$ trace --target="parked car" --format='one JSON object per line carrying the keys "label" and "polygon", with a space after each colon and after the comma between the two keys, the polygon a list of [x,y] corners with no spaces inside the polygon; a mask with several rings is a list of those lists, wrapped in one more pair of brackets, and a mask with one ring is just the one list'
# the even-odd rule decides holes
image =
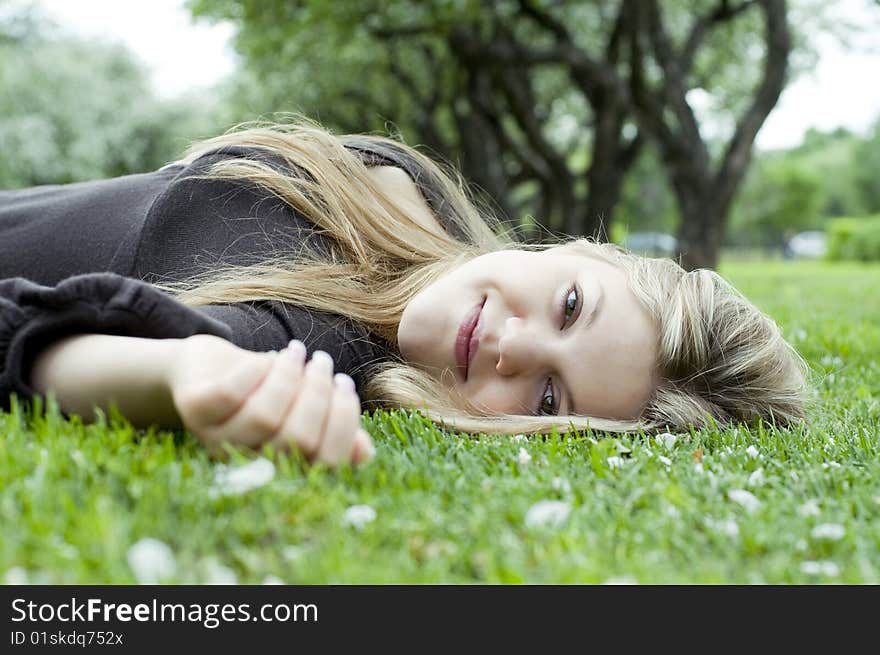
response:
{"label": "parked car", "polygon": [[785,243],[784,254],[786,258],[816,258],[821,257],[825,254],[827,247],[827,240],[826,233],[822,231],[811,230],[798,233],[793,236]]}
{"label": "parked car", "polygon": [[665,233],[657,232],[646,231],[642,232],[634,232],[627,235],[622,243],[624,247],[636,253],[651,256],[674,256],[678,251],[678,244],[677,239],[673,236]]}

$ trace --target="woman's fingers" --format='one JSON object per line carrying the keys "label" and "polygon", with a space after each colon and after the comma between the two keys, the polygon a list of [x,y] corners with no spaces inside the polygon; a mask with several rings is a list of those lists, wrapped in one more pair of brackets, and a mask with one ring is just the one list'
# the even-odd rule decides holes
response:
{"label": "woman's fingers", "polygon": [[323,438],[317,451],[317,459],[334,466],[341,461],[348,461],[351,457],[359,425],[360,415],[360,402],[355,389],[355,384],[349,376],[341,373],[334,376],[334,384],[331,405],[324,430]]}
{"label": "woman's fingers", "polygon": [[272,366],[271,356],[261,354],[243,361],[218,379],[207,380],[187,385],[181,389],[176,390],[174,401],[180,412],[189,419],[190,428],[215,426],[224,422],[237,413],[253,390],[259,385],[269,372]]}
{"label": "woman's fingers", "polygon": [[298,449],[310,458],[315,455],[320,445],[325,421],[331,402],[333,363],[332,358],[324,351],[315,351],[305,368],[296,397],[288,414],[277,435],[270,443],[283,448],[289,446],[289,442],[293,441]]}
{"label": "woman's fingers", "polygon": [[367,431],[362,428],[358,428],[354,441],[354,445],[351,456],[352,463],[360,464],[371,460],[375,454],[375,448]]}
{"label": "woman's fingers", "polygon": [[304,369],[305,347],[299,342],[292,342],[289,346],[276,354],[272,354],[273,365],[256,390],[251,393],[238,412],[222,426],[224,437],[249,446],[256,446],[277,435],[282,427],[291,406],[295,398]]}

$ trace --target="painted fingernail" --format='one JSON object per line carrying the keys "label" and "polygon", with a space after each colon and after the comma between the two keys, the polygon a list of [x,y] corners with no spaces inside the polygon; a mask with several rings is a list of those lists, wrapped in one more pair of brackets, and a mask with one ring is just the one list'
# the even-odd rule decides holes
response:
{"label": "painted fingernail", "polygon": [[324,367],[328,367],[332,369],[333,363],[332,357],[324,351],[318,350],[312,353],[312,359],[315,363]]}
{"label": "painted fingernail", "polygon": [[292,339],[289,343],[287,347],[290,352],[301,356],[305,354],[306,350],[305,346],[303,342],[297,339]]}
{"label": "painted fingernail", "polygon": [[354,382],[352,378],[348,375],[344,373],[336,373],[334,376],[334,382],[337,386],[341,388],[345,388],[351,391],[355,391],[356,387]]}

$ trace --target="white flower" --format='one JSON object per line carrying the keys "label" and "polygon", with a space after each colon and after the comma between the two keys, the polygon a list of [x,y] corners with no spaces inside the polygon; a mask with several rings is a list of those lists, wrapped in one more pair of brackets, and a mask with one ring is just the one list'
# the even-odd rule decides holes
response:
{"label": "white flower", "polygon": [[802,516],[818,516],[820,513],[820,508],[817,500],[814,499],[810,499],[798,508],[798,513]]}
{"label": "white flower", "polygon": [[824,523],[814,527],[811,532],[811,536],[815,539],[825,539],[835,541],[842,539],[845,535],[846,531],[843,525],[830,523]]}
{"label": "white flower", "polygon": [[746,450],[747,454],[753,458],[757,457],[759,453],[758,449],[753,445],[750,445]]}
{"label": "white flower", "polygon": [[706,518],[706,523],[709,527],[732,538],[735,538],[739,536],[739,526],[735,520],[731,519],[716,521],[710,518]]}
{"label": "white flower", "polygon": [[728,498],[745,508],[747,511],[752,512],[758,509],[761,505],[760,501],[751,493],[749,491],[740,489],[735,489],[728,492]]}
{"label": "white flower", "polygon": [[143,538],[130,547],[127,554],[128,563],[139,584],[157,584],[163,579],[174,576],[177,566],[174,554],[170,547],[162,541],[152,538]]}
{"label": "white flower", "polygon": [[681,513],[679,509],[675,506],[671,504],[666,503],[663,509],[665,515],[672,517],[678,517]]}
{"label": "white flower", "polygon": [[377,513],[370,505],[354,505],[346,508],[343,518],[343,524],[351,526],[358,530],[362,530],[367,524],[375,520]]}
{"label": "white flower", "polygon": [[671,466],[672,462],[670,459],[664,456],[660,455],[658,455],[658,460],[666,466],[668,467]]}
{"label": "white flower", "polygon": [[223,495],[240,495],[269,483],[275,476],[275,466],[270,460],[260,457],[244,465],[236,467],[224,465],[217,465],[215,471],[214,486],[208,491],[211,497]]}
{"label": "white flower", "polygon": [[830,461],[832,462],[824,462],[822,463],[822,467],[823,469],[834,468],[840,468],[841,466],[838,462],[834,461]]}
{"label": "white flower", "polygon": [[800,539],[796,542],[795,547],[799,552],[803,552],[807,550],[808,545],[805,539]]}
{"label": "white flower", "polygon": [[694,467],[695,472],[698,474],[702,475],[704,472],[703,464],[701,463],[696,463]]}
{"label": "white flower", "polygon": [[528,451],[524,448],[520,447],[517,458],[519,465],[526,465],[530,462],[532,458]]}
{"label": "white flower", "polygon": [[83,453],[80,450],[76,449],[70,453],[71,458],[78,467],[85,468],[87,465],[87,461]]}
{"label": "white flower", "polygon": [[738,525],[735,520],[729,519],[719,523],[717,527],[723,533],[731,537],[737,537],[739,534],[739,529]]}
{"label": "white flower", "polygon": [[762,468],[758,468],[758,469],[751,473],[748,480],[748,486],[758,486],[764,484],[765,480],[764,472]]}
{"label": "white flower", "polygon": [[571,510],[570,504],[563,501],[553,500],[542,500],[537,502],[528,509],[525,518],[525,522],[526,526],[531,527],[550,526],[552,527],[560,525],[567,519]]}
{"label": "white flower", "polygon": [[834,561],[805,561],[801,563],[800,569],[804,573],[810,575],[824,575],[830,577],[836,577],[839,573],[839,567]]}
{"label": "white flower", "polygon": [[610,469],[615,469],[623,466],[624,462],[623,458],[617,456],[607,457],[607,463]]}
{"label": "white flower", "polygon": [[214,585],[233,585],[237,584],[237,577],[234,571],[220,562],[215,557],[211,557],[203,560],[202,565],[204,572],[203,584]]}
{"label": "white flower", "polygon": [[677,435],[667,432],[666,432],[655,435],[655,442],[659,445],[664,445],[667,449],[671,449],[675,444],[677,440]]}
{"label": "white flower", "polygon": [[554,477],[551,482],[551,485],[554,490],[560,491],[566,494],[571,493],[571,486],[568,480],[564,478],[560,477]]}
{"label": "white flower", "polygon": [[271,574],[269,574],[263,579],[262,584],[265,585],[286,585],[285,581],[279,577]]}
{"label": "white flower", "polygon": [[288,561],[294,561],[298,559],[302,556],[304,552],[304,548],[301,546],[289,544],[282,547],[281,554],[284,559]]}
{"label": "white flower", "polygon": [[515,441],[525,441],[526,439],[525,435],[523,434],[516,434],[512,436],[512,440]]}
{"label": "white flower", "polygon": [[4,577],[6,585],[28,585],[28,574],[26,569],[20,566],[14,566],[7,570]]}

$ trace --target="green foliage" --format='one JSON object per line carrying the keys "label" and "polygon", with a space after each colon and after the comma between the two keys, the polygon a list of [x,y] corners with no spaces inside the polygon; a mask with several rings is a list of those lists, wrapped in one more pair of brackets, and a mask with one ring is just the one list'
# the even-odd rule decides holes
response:
{"label": "green foliage", "polygon": [[29,14],[26,21],[14,15],[0,25],[0,65],[0,153],[0,188],[65,183],[153,170],[178,157],[191,140],[211,135],[220,130],[222,124],[216,108],[208,101],[193,97],[161,102],[155,98],[145,71],[122,46],[105,43],[79,40],[71,37],[47,37],[49,31],[38,16]]}
{"label": "green foliage", "polygon": [[[880,266],[848,263],[778,262],[722,265],[721,272],[781,325],[786,337],[812,365],[814,400],[807,429],[704,430],[678,434],[674,442],[641,435],[562,434],[543,438],[473,437],[442,431],[409,411],[377,412],[362,419],[377,444],[377,457],[366,466],[335,471],[306,465],[300,458],[263,453],[276,464],[273,480],[241,495],[213,494],[217,465],[189,434],[135,429],[113,412],[94,423],[62,419],[56,405],[21,407],[0,415],[0,524],[8,527],[0,539],[0,577],[40,584],[124,584],[137,582],[126,558],[131,546],[143,538],[161,539],[173,552],[177,567],[166,583],[198,584],[217,581],[218,571],[248,585],[272,579],[294,584],[473,583],[589,584],[627,580],[647,584],[878,584],[880,539],[880,297]],[[557,523],[527,524],[529,510],[542,500],[560,501],[570,512]],[[358,528],[345,520],[347,508],[368,504],[376,518]],[[738,490],[750,492],[758,504],[743,503]],[[231,464],[243,465],[248,457],[233,452]]]}
{"label": "green foliage", "polygon": [[866,213],[880,213],[880,118],[875,123],[868,137],[856,146],[851,165],[854,170],[855,184],[864,207]]}
{"label": "green foliage", "polygon": [[823,180],[817,172],[801,164],[795,159],[786,157],[757,162],[750,171],[750,178],[737,199],[731,220],[728,226],[728,243],[732,245],[752,245],[771,246],[781,244],[788,232],[819,228],[822,222],[821,211],[823,199]]}
{"label": "green foliage", "polygon": [[675,234],[679,221],[675,197],[670,189],[666,174],[654,148],[645,146],[641,151],[624,184],[616,222],[621,222],[629,232],[644,231],[656,231]]}
{"label": "green foliage", "polygon": [[828,243],[826,257],[830,260],[880,261],[880,215],[870,217],[854,218],[839,218],[831,220],[827,225]]}
{"label": "green foliage", "polygon": [[829,219],[841,216],[858,216],[880,210],[880,204],[873,210],[874,202],[880,203],[880,179],[875,173],[880,163],[880,142],[877,128],[867,139],[841,128],[827,133],[810,129],[800,145],[786,151],[758,152],[742,189],[735,202],[726,235],[726,243],[730,246],[778,246],[787,233],[805,230],[824,229]]}
{"label": "green foliage", "polygon": [[824,193],[822,215],[828,217],[861,215],[867,212],[857,182],[859,169],[862,165],[857,154],[864,140],[842,127],[826,133],[811,129],[807,132],[801,145],[791,150],[787,156],[821,176]]}
{"label": "green foliage", "polygon": [[[611,187],[616,200],[619,177],[608,175],[593,180],[602,190],[589,189],[584,175],[591,165],[597,110],[581,74],[563,62],[488,64],[480,55],[494,45],[543,52],[560,47],[559,30],[546,26],[555,22],[571,34],[571,48],[609,73],[624,74],[627,46],[614,56],[606,52],[620,3],[596,2],[530,4],[507,0],[490,3],[461,0],[326,1],[320,0],[189,0],[188,6],[196,16],[232,20],[238,27],[236,46],[247,70],[234,97],[241,114],[250,116],[278,111],[302,111],[337,129],[362,132],[391,128],[411,143],[420,143],[459,166],[471,181],[483,187],[509,216],[525,221],[529,217],[556,231],[569,230],[579,221],[589,226],[597,217],[586,217],[589,201]],[[719,28],[715,20],[684,84],[713,96],[713,107],[706,122],[732,125],[750,102],[761,73],[764,54],[761,12],[752,7]],[[654,169],[624,192],[623,215],[629,229],[675,230],[679,209],[664,182],[674,161],[653,159],[649,165]],[[682,48],[696,17],[710,14],[717,4],[706,0],[662,2],[663,19],[669,30],[673,48]],[[797,28],[816,31],[815,19],[826,11],[817,0],[792,2]],[[511,70],[518,86],[519,102],[509,101],[511,81],[500,82],[504,68]],[[464,35],[479,46],[468,56],[454,44]],[[648,62],[643,73],[652,85],[659,79],[656,62]],[[606,146],[597,154],[615,163],[625,161]],[[613,207],[601,206],[602,221],[613,226]],[[810,39],[797,38],[799,54],[811,51]],[[725,143],[709,144],[712,152],[721,153]],[[563,191],[547,180],[562,180]],[[634,137],[634,118],[626,138]]]}

